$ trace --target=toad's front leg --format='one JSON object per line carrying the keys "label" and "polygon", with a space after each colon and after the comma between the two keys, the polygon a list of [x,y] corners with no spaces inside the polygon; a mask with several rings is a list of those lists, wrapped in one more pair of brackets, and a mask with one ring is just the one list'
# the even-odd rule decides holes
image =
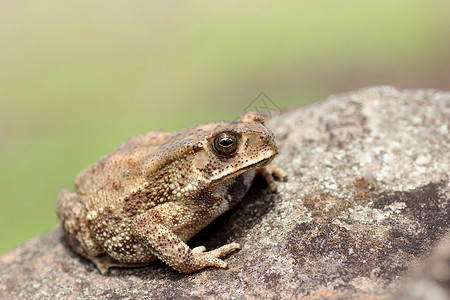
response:
{"label": "toad's front leg", "polygon": [[132,223],[133,229],[133,235],[158,258],[176,270],[182,273],[191,273],[203,268],[210,266],[214,266],[222,268],[227,268],[227,264],[219,258],[237,249],[240,249],[240,245],[236,243],[227,244],[217,249],[211,251],[205,252],[206,248],[202,246],[192,249],[178,236],[173,231],[186,216],[183,208],[173,203],[164,203],[138,216]]}
{"label": "toad's front leg", "polygon": [[273,162],[265,166],[257,168],[256,173],[256,175],[262,176],[265,180],[272,192],[276,192],[277,191],[277,187],[275,183],[274,174],[277,179],[281,181],[285,181],[287,180],[287,176],[286,172]]}

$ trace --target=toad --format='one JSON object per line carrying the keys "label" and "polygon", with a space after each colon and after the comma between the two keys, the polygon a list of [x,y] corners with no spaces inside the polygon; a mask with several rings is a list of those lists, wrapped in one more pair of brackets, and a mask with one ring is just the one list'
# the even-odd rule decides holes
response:
{"label": "toad", "polygon": [[275,191],[274,177],[284,180],[285,174],[270,162],[279,151],[273,134],[265,125],[262,115],[257,112],[246,112],[235,122],[218,122],[199,125],[172,132],[152,131],[133,137],[77,175],[75,182],[75,190],[63,189],[57,197],[56,211],[69,244],[75,251],[91,260],[103,274],[111,267],[129,267],[148,264],[158,258],[179,272],[190,273],[209,266],[226,268],[227,264],[220,258],[241,247],[238,243],[230,243],[210,251],[201,246],[192,249],[185,243],[194,235],[241,200],[250,188],[255,175],[263,175],[271,190]]}

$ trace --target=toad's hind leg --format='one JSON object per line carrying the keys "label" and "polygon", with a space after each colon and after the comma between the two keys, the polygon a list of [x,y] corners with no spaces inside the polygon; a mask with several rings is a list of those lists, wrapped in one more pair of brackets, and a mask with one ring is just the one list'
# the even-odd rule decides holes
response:
{"label": "toad's hind leg", "polygon": [[104,274],[113,263],[105,260],[105,253],[101,246],[96,241],[93,237],[89,229],[86,217],[87,212],[85,207],[81,202],[79,196],[74,192],[68,189],[63,189],[58,195],[56,205],[56,211],[62,227],[66,234],[67,240],[72,249],[79,254],[93,261],[103,274]]}

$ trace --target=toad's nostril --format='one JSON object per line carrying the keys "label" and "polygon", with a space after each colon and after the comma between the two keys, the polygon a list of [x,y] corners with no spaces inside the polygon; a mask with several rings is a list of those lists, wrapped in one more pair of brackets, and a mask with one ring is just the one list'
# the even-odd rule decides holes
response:
{"label": "toad's nostril", "polygon": [[269,143],[271,139],[269,136],[265,135],[261,135],[260,138],[261,141],[263,145],[265,145]]}

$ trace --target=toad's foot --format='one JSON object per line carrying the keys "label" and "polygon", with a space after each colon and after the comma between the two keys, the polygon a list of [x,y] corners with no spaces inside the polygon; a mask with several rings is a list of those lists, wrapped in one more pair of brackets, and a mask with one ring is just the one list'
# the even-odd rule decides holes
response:
{"label": "toad's foot", "polygon": [[206,248],[203,246],[195,247],[192,251],[194,257],[194,261],[197,261],[198,266],[201,268],[208,266],[214,266],[222,268],[226,268],[228,267],[227,263],[218,258],[225,256],[233,251],[241,249],[241,246],[237,243],[231,243],[222,246],[222,247],[215,249],[211,251],[205,252]]}
{"label": "toad's foot", "polygon": [[276,178],[280,181],[285,181],[287,180],[287,176],[286,172],[277,165],[275,163],[271,163],[263,167],[261,167],[256,170],[256,174],[261,176],[264,178],[272,192],[276,192],[277,188],[277,186],[275,182],[275,178]]}

